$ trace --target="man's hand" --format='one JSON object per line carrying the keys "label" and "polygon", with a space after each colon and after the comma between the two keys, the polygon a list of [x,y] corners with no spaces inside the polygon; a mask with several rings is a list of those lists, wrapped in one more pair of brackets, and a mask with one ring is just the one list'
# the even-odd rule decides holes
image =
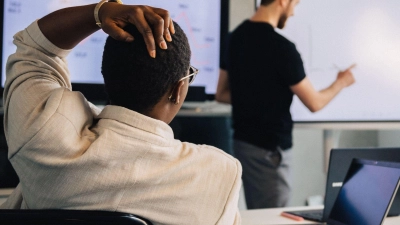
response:
{"label": "man's hand", "polygon": [[125,41],[129,42],[135,39],[128,33],[122,29],[129,23],[134,24],[143,36],[150,56],[154,58],[156,57],[156,42],[160,47],[162,49],[167,49],[166,39],[168,42],[172,41],[171,34],[176,33],[168,11],[163,9],[139,5],[124,5],[113,3],[106,3],[99,9],[99,18],[100,18],[103,30],[112,37],[117,40]]}
{"label": "man's hand", "polygon": [[[166,41],[172,41],[171,34],[175,34],[173,23],[168,11],[163,9],[155,8],[148,6],[123,5],[117,3],[107,2],[101,6],[98,14],[103,30],[112,37],[117,40],[126,41],[133,41],[134,37],[122,29],[129,23],[135,25],[144,37],[150,57],[156,57],[156,43],[163,49],[167,48]],[[98,30],[94,16],[94,11],[96,4],[86,5],[66,8],[53,12],[45,16],[38,21],[39,27],[48,40],[58,47],[64,49],[72,49],[83,40]]]}
{"label": "man's hand", "polygon": [[340,82],[343,86],[343,88],[352,85],[355,81],[353,74],[351,70],[357,65],[354,64],[347,69],[343,71],[340,71],[337,76],[337,81]]}

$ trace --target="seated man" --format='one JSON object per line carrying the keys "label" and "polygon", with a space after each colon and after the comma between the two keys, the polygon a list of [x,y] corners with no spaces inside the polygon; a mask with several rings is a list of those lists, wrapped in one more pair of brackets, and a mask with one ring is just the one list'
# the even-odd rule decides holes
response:
{"label": "seated man", "polygon": [[[98,29],[93,14],[96,4],[63,9],[46,16],[15,35],[14,43],[17,47],[16,53],[9,57],[7,65],[7,77],[4,94],[5,130],[9,148],[9,158],[20,179],[18,186],[2,208],[38,209],[46,208],[61,209],[85,209],[119,211],[135,214],[148,219],[156,224],[240,224],[240,217],[237,206],[242,172],[240,162],[215,147],[187,143],[175,140],[173,132],[168,124],[178,112],[186,96],[189,84],[198,71],[190,65],[190,49],[187,38],[179,26],[173,23],[167,11],[151,7],[122,5],[110,2],[102,5],[99,11],[101,26],[110,36],[105,45],[102,69],[107,93],[111,103],[101,111],[85,99],[81,93],[72,91],[66,59],[70,49]],[[159,47],[155,56],[155,42]],[[172,40],[170,35],[176,30]],[[164,38],[169,41],[167,47]]]}

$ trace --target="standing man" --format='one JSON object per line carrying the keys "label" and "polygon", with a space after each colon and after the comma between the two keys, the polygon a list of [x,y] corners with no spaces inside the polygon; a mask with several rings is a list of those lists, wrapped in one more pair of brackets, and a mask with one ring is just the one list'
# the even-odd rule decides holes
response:
{"label": "standing man", "polygon": [[301,101],[310,111],[315,112],[323,108],[343,89],[353,84],[355,80],[351,71],[353,66],[346,70],[339,72],[335,81],[328,87],[320,91],[316,91],[305,74],[302,60],[294,44],[276,32],[275,28],[283,29],[288,18],[294,14],[294,9],[300,0],[262,0],[261,5],[251,19],[245,21],[234,30],[230,37],[227,58],[227,70],[221,69],[216,96],[217,101],[228,103],[232,103],[232,111],[234,134],[234,153],[243,166],[243,182],[247,206],[250,209],[274,207],[282,207],[288,204],[290,193],[290,165],[293,123],[290,112],[290,108],[294,94],[298,96]]}

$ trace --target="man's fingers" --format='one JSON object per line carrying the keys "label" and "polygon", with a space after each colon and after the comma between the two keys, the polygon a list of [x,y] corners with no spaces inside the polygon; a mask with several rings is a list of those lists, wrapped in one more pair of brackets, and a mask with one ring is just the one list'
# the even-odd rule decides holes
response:
{"label": "man's fingers", "polygon": [[164,28],[164,36],[167,41],[170,42],[172,41],[172,39],[169,28],[170,27],[170,23],[173,21],[170,19],[166,20],[165,19]]}
{"label": "man's fingers", "polygon": [[352,64],[349,68],[344,71],[349,71],[356,67],[356,64]]}
{"label": "man's fingers", "polygon": [[162,11],[157,13],[163,18],[164,22],[164,33],[163,35],[166,41],[170,42],[172,41],[171,33],[175,33],[174,25],[172,19],[169,14],[168,11],[160,9],[158,9],[158,10]]}
{"label": "man's fingers", "polygon": [[174,25],[171,17],[170,22],[170,24],[169,29],[170,33],[175,34],[175,30]]}
{"label": "man's fingers", "polygon": [[[127,6],[115,5],[114,8],[119,7],[125,7],[122,13],[115,13],[119,10],[112,11],[108,17],[111,20],[106,22],[104,17],[103,25],[104,24],[103,30],[116,40],[125,41],[133,41],[133,37],[129,33],[124,31],[122,28],[128,23],[135,25],[143,37],[148,51],[151,57],[156,58],[156,44],[162,49],[167,49],[167,45],[166,41],[172,41],[171,33],[175,33],[175,29],[171,18],[168,11],[163,9],[150,7],[151,6]],[[107,6],[111,6],[111,4]]]}
{"label": "man's fingers", "polygon": [[[156,49],[154,37],[152,30],[148,23],[148,22],[144,16],[143,11],[137,11],[135,17],[130,16],[129,18],[129,22],[135,25],[140,33],[141,33],[143,37],[148,50],[149,54],[152,58],[156,58]],[[141,13],[140,14],[140,15],[137,14]]]}
{"label": "man's fingers", "polygon": [[102,28],[104,32],[108,34],[113,38],[117,40],[122,41],[130,42],[134,40],[134,38],[132,35],[125,31],[115,23],[103,23],[103,27]]}
{"label": "man's fingers", "polygon": [[[158,43],[159,47],[162,49],[167,49],[167,45],[165,39],[167,39],[168,40],[169,31],[165,28],[168,28],[170,19],[168,11],[161,9],[157,8],[153,8],[153,11],[149,11],[144,13],[145,18],[151,25],[156,43]],[[164,34],[165,36],[166,34],[165,38],[164,40]]]}

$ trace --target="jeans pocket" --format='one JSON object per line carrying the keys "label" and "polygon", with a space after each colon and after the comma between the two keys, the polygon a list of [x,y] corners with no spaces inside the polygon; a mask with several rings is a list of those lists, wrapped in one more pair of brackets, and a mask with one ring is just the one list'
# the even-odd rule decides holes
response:
{"label": "jeans pocket", "polygon": [[282,160],[282,156],[281,151],[277,150],[273,151],[266,151],[265,156],[264,154],[264,159],[269,167],[274,168],[278,168],[280,165]]}

